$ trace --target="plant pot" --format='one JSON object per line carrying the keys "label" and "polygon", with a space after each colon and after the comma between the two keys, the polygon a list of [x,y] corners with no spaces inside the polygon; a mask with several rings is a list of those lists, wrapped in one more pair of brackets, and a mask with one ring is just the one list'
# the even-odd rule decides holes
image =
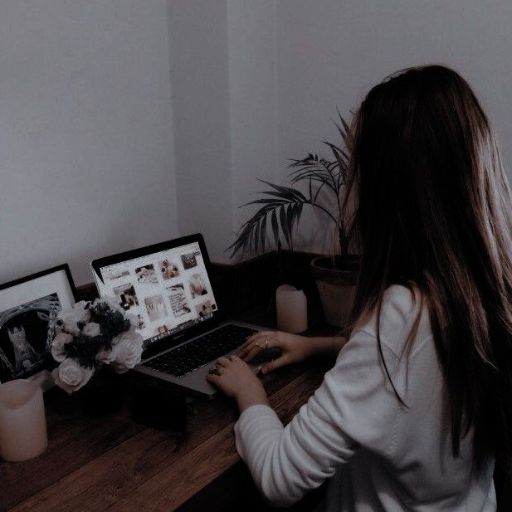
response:
{"label": "plant pot", "polygon": [[347,255],[345,256],[322,256],[314,258],[311,262],[312,273],[315,280],[321,301],[326,321],[331,325],[342,328],[347,325],[354,301],[359,263],[359,257],[354,255]]}

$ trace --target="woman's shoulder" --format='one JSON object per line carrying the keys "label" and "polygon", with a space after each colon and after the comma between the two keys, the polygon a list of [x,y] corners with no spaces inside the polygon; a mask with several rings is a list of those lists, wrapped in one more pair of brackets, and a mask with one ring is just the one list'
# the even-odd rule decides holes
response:
{"label": "woman's shoulder", "polygon": [[408,287],[404,285],[395,284],[388,287],[383,296],[382,311],[392,316],[394,315],[398,319],[403,322],[407,322],[408,319],[419,312],[425,299],[419,289],[413,286]]}
{"label": "woman's shoulder", "polygon": [[379,334],[382,343],[386,345],[389,349],[399,357],[402,353],[406,341],[412,333],[417,343],[432,336],[425,298],[417,288],[400,285],[392,285],[384,293],[380,311],[374,310],[368,318],[357,330],[362,330],[375,337]]}

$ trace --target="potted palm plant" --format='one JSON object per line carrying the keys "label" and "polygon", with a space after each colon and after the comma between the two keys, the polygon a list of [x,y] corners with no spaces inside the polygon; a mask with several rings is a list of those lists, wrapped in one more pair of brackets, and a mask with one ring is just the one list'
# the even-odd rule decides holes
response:
{"label": "potted palm plant", "polygon": [[341,146],[327,141],[323,142],[329,152],[330,158],[321,157],[317,154],[309,153],[303,159],[292,159],[289,167],[291,171],[289,175],[291,186],[283,186],[259,180],[270,188],[262,193],[263,197],[250,202],[243,206],[255,205],[259,207],[252,217],[244,223],[236,239],[230,247],[233,256],[241,252],[264,253],[269,240],[268,233],[271,228],[275,245],[279,250],[284,242],[292,251],[294,230],[300,221],[304,207],[310,207],[320,212],[335,231],[338,247],[333,255],[317,257],[310,261],[327,321],[332,325],[345,326],[353,301],[359,258],[349,253],[349,249],[351,234],[343,216],[343,203],[349,160],[347,148],[350,128],[338,111],[339,123],[335,123],[342,142]]}

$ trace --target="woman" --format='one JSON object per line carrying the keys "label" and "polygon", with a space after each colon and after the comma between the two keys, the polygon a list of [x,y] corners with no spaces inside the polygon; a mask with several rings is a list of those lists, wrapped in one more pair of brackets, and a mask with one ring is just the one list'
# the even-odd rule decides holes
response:
{"label": "woman", "polygon": [[[350,335],[345,345],[343,338],[318,340],[276,333],[260,333],[248,340],[239,358],[221,358],[209,380],[237,401],[242,415],[235,427],[237,446],[261,491],[275,504],[291,504],[329,478],[327,510],[383,511],[496,511],[496,497],[493,475],[495,465],[502,475],[503,491],[511,487],[512,437],[512,223],[510,194],[488,120],[468,84],[456,72],[441,66],[429,66],[403,71],[371,89],[354,120],[349,191],[356,205],[352,221],[360,243],[362,259]],[[263,387],[242,359],[250,360],[264,346],[281,348],[282,356],[266,367],[265,372],[324,350],[340,351],[333,369],[327,373],[321,386],[285,429],[269,405]],[[505,511],[504,493],[498,486],[498,507]]]}

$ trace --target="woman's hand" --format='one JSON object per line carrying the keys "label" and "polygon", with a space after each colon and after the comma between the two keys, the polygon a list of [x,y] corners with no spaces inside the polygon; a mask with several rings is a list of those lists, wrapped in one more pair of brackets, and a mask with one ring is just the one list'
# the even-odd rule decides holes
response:
{"label": "woman's hand", "polygon": [[245,361],[250,361],[264,350],[271,349],[280,349],[281,353],[279,357],[269,362],[262,366],[261,371],[264,374],[268,373],[285,365],[303,361],[315,352],[314,339],[302,336],[287,333],[279,331],[264,331],[251,336],[242,347],[239,357]]}
{"label": "woman's hand", "polygon": [[207,378],[209,382],[215,385],[228,396],[233,398],[237,401],[240,412],[252,405],[261,404],[268,405],[266,393],[260,381],[248,365],[237,356],[227,356],[217,360],[215,368],[211,370]]}

